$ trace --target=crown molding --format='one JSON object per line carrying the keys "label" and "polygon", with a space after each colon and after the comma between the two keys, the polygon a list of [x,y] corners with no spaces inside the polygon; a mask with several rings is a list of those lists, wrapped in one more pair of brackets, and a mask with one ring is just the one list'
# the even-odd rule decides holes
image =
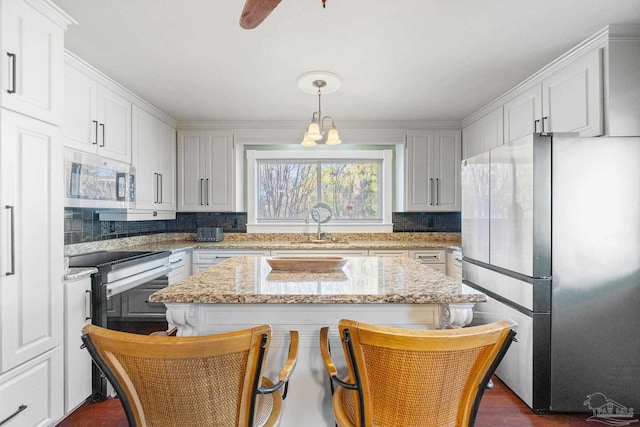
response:
{"label": "crown molding", "polygon": [[62,9],[50,0],[25,0],[25,2],[35,8],[66,31],[69,25],[78,25],[78,22],[69,15]]}

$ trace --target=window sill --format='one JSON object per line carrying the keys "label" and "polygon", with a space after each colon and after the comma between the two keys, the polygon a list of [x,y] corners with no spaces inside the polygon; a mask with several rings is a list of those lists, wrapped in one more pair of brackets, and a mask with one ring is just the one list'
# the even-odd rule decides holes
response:
{"label": "window sill", "polygon": [[[389,233],[393,232],[393,224],[369,223],[358,224],[354,223],[333,224],[329,223],[321,225],[321,231],[328,233]],[[254,223],[252,224],[247,224],[247,233],[315,233],[317,230],[317,224],[274,224]]]}

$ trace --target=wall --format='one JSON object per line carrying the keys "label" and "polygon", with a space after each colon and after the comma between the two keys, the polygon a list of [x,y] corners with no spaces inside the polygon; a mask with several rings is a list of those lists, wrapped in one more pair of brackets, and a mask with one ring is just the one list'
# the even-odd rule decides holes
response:
{"label": "wall", "polygon": [[[246,232],[247,213],[176,213],[176,220],[136,221],[127,222],[121,221],[100,221],[94,209],[70,208],[64,208],[64,244],[80,243],[152,234],[174,232],[186,232],[195,233],[197,227],[222,226],[225,233],[242,233]],[[394,232],[460,232],[461,226],[461,217],[459,212],[435,213],[401,212],[403,213],[393,213]]]}

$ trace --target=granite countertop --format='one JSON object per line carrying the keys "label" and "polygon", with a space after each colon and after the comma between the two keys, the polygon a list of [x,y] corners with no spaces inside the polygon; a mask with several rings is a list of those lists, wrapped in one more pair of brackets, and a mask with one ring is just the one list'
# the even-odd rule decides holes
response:
{"label": "granite countertop", "polygon": [[92,274],[98,272],[98,269],[93,267],[70,267],[65,271],[64,280],[74,280],[79,279],[90,276]]}
{"label": "granite countertop", "polygon": [[276,249],[280,250],[287,249],[295,250],[302,249],[316,249],[320,250],[343,249],[390,249],[405,250],[431,248],[436,249],[446,249],[450,247],[451,243],[436,241],[342,241],[327,243],[317,243],[298,241],[293,242],[289,241],[223,241],[219,242],[208,242],[186,241],[163,242],[127,247],[126,250],[154,250],[205,249],[213,250],[218,249],[222,250],[231,249],[247,250],[254,249]]}
{"label": "granite countertop", "polygon": [[150,295],[149,302],[176,303],[235,303],[239,304],[254,303],[282,304],[291,303],[393,303],[416,304],[482,302],[486,301],[486,296],[464,285],[425,265],[408,258],[396,257],[350,257],[341,271],[327,272],[295,272],[273,271],[264,257],[234,257]]}

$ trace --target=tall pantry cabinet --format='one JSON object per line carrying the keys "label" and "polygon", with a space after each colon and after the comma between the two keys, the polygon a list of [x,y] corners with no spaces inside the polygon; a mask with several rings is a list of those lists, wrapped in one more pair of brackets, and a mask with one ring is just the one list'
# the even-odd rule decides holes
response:
{"label": "tall pantry cabinet", "polygon": [[0,57],[0,241],[0,426],[42,426],[54,424],[63,414],[63,199],[62,176],[63,159],[61,128],[64,51],[63,40],[65,29],[74,21],[49,0],[0,0],[0,43],[2,50]]}

